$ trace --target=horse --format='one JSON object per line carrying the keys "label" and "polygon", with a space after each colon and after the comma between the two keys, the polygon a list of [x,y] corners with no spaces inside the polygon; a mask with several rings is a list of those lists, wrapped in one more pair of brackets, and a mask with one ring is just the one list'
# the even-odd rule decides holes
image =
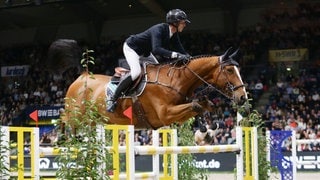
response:
{"label": "horse", "polygon": [[[182,123],[189,119],[206,110],[211,111],[213,107],[211,101],[203,97],[206,95],[199,96],[195,90],[201,86],[217,92],[229,99],[236,104],[242,105],[248,98],[244,83],[239,72],[238,55],[239,50],[233,51],[229,48],[225,53],[219,56],[215,55],[201,55],[192,57],[186,60],[179,60],[168,63],[156,64],[149,64],[145,65],[143,76],[144,78],[145,87],[141,94],[133,96],[124,96],[118,99],[116,111],[112,113],[106,111],[106,84],[112,80],[112,76],[97,74],[83,73],[67,88],[65,107],[64,121],[68,121],[74,113],[72,113],[75,107],[80,107],[81,111],[78,117],[85,111],[83,100],[89,100],[93,102],[97,105],[99,113],[104,116],[109,118],[105,123],[109,124],[128,125],[133,125],[139,129],[144,129],[149,128],[156,129],[176,123]],[[133,107],[133,116],[131,120],[123,113],[126,109]],[[85,90],[90,88],[90,92]]]}

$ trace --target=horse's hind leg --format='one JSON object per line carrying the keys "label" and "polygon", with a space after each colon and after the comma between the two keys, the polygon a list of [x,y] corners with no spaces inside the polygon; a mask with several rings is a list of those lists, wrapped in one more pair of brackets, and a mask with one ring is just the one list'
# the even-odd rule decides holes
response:
{"label": "horse's hind leg", "polygon": [[61,122],[60,125],[60,130],[61,134],[64,134],[65,136],[66,130],[65,126],[66,126],[64,122]]}
{"label": "horse's hind leg", "polygon": [[65,125],[66,126],[65,122],[60,122],[59,125],[60,134],[58,134],[58,139],[57,144],[60,145],[66,141],[67,139],[66,133],[66,129]]}

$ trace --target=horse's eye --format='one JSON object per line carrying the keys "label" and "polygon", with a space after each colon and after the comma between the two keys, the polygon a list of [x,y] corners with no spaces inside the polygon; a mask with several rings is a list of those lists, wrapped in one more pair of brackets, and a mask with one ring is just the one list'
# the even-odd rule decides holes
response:
{"label": "horse's eye", "polygon": [[234,72],[233,69],[227,69],[227,73],[232,74]]}

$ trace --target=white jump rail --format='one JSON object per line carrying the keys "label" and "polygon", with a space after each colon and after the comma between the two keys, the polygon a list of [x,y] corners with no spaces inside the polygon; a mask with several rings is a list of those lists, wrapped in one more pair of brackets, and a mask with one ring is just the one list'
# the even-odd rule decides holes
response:
{"label": "white jump rail", "polygon": [[[172,142],[170,146],[159,146],[159,134],[158,130],[153,132],[153,146],[134,146],[134,127],[130,126],[128,129],[128,133],[126,134],[127,146],[118,146],[106,147],[106,151],[113,152],[122,153],[126,153],[126,163],[130,164],[129,168],[126,168],[127,174],[118,174],[120,179],[160,179],[159,155],[165,155],[169,154],[173,157],[173,161],[170,164],[174,179],[178,179],[178,167],[177,154],[207,153],[237,152],[237,179],[240,180],[244,179],[243,149],[242,131],[242,127],[237,127],[237,144],[227,145],[198,146],[177,146],[178,139],[177,138],[177,131],[173,129],[173,134],[170,135],[172,139],[171,140]],[[152,155],[153,159],[153,171],[144,173],[135,173],[135,155]],[[65,150],[63,149],[65,148],[39,147],[39,143],[33,142],[33,149],[37,149],[35,157],[38,159],[40,157],[58,155]],[[257,155],[258,157],[257,148],[257,131],[255,127],[252,132],[252,140],[251,144],[253,144],[252,149],[248,149],[254,156],[255,160],[250,162],[256,166],[251,168],[255,170],[255,174],[253,175],[253,179],[256,180],[258,179]],[[102,138],[104,131],[104,127],[98,127],[98,136]],[[33,135],[39,138],[39,133],[38,128]],[[37,179],[39,176],[39,168],[37,168],[37,175]],[[117,142],[117,138],[114,138],[113,142]],[[9,138],[7,136],[1,138]],[[104,168],[104,166],[100,168]]]}

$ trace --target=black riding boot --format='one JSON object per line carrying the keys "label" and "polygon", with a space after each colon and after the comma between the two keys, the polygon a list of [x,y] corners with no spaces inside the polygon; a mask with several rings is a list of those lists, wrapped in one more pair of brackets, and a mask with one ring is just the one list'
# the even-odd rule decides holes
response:
{"label": "black riding boot", "polygon": [[125,90],[127,90],[132,83],[133,82],[131,77],[130,75],[126,77],[121,81],[120,82],[112,97],[108,100],[107,101],[107,111],[110,112],[114,112],[117,103],[116,102],[117,100]]}

